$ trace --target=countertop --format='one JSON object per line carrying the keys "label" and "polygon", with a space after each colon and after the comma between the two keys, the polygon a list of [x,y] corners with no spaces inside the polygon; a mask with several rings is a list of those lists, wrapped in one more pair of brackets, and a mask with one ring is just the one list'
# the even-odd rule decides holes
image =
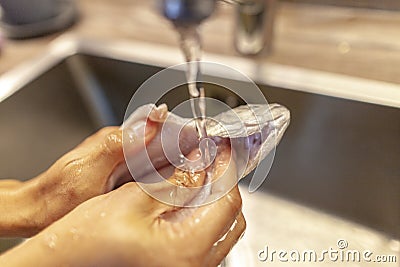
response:
{"label": "countertop", "polygon": [[[287,3],[280,3],[277,11],[275,23],[274,48],[272,53],[267,56],[260,56],[254,59],[268,62],[336,73],[394,83],[400,83],[400,12],[348,8],[344,7],[321,6]],[[102,40],[116,39],[120,40],[137,40],[165,44],[177,47],[178,39],[171,25],[156,13],[151,1],[127,0],[79,0],[78,3],[81,15],[79,22],[66,31],[38,38],[23,40],[5,40],[0,57],[0,75],[26,60],[46,52],[47,44],[63,33],[68,32],[80,36]],[[233,26],[233,7],[225,3],[220,3],[220,7],[212,17],[202,25],[203,45],[205,53],[209,52],[230,55],[238,55],[233,46],[232,36]]]}

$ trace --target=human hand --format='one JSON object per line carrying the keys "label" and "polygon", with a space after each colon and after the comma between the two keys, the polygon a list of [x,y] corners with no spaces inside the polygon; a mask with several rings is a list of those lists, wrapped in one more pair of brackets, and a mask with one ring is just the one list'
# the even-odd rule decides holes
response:
{"label": "human hand", "polygon": [[[93,197],[109,192],[121,182],[111,175],[116,168],[125,161],[122,146],[122,131],[117,127],[106,127],[86,139],[78,146],[55,162],[48,170],[37,177],[24,183],[12,181],[7,181],[0,183],[0,212],[8,215],[0,220],[0,236],[30,236],[38,232],[60,218],[83,202]],[[132,132],[138,134],[131,136],[136,140],[132,140],[129,153],[133,156],[141,150],[154,136],[157,130],[157,124],[143,120],[139,120],[131,124]],[[142,130],[146,126],[146,131]]]}
{"label": "human hand", "polygon": [[[241,236],[245,228],[245,223],[241,210],[241,198],[237,186],[220,199],[205,206],[194,208],[179,208],[164,204],[146,194],[136,182],[131,182],[105,195],[98,196],[84,203],[36,236],[23,244],[0,257],[0,263],[10,267],[15,266],[27,266],[33,262],[39,266],[132,266],[136,267],[149,266],[172,266],[176,267],[197,266],[214,266],[218,265]],[[218,179],[237,181],[235,165],[230,159],[230,150],[223,150],[215,160],[221,162],[213,170],[213,174]],[[226,190],[222,183],[212,190],[212,194],[216,190]],[[168,180],[180,179],[174,175]]]}
{"label": "human hand", "polygon": [[[39,189],[41,193],[39,201],[45,202],[46,210],[43,215],[43,221],[42,225],[46,226],[58,219],[83,202],[91,198],[111,191],[119,181],[115,180],[111,175],[118,165],[123,164],[124,158],[122,147],[122,131],[117,127],[107,127],[102,129],[82,142],[81,144],[61,158],[45,172],[45,174],[36,181],[36,185]],[[140,120],[131,127],[136,130],[135,140],[131,141],[130,152],[133,157],[137,153],[144,148],[145,143],[149,142],[155,135],[157,126],[144,120]],[[146,132],[142,129],[146,127]]]}

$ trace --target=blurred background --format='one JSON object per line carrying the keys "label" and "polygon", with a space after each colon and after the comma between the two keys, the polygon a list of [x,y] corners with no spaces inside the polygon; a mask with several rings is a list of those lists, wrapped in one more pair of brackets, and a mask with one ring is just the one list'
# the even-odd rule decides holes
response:
{"label": "blurred background", "polygon": [[[285,0],[259,0],[251,8],[235,1],[217,1],[215,12],[200,25],[204,58],[238,69],[253,78],[269,102],[278,102],[288,107],[292,115],[291,125],[277,149],[274,163],[266,181],[255,194],[246,194],[248,180],[243,179],[244,209],[248,224],[247,234],[233,254],[233,260],[227,260],[228,266],[253,266],[240,264],[240,260],[251,260],[258,267],[257,252],[267,243],[279,248],[296,249],[328,248],[344,237],[352,248],[367,249],[382,254],[399,255],[400,215],[400,2],[396,0]],[[0,178],[30,179],[46,169],[59,157],[97,129],[106,125],[116,125],[122,122],[127,104],[137,88],[147,79],[164,68],[185,61],[179,47],[179,37],[171,22],[163,16],[159,1],[109,0],[1,0],[0,105]],[[240,104],[242,100],[222,87],[206,85],[206,94],[233,106]],[[186,92],[179,89],[164,99],[171,107],[188,98]],[[245,83],[223,74],[208,73],[204,73],[245,88]],[[2,240],[0,250],[10,247],[20,240]]]}

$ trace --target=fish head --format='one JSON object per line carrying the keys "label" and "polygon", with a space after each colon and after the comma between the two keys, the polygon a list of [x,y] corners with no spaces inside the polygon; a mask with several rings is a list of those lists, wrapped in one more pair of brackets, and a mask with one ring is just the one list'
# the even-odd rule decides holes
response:
{"label": "fish head", "polygon": [[288,126],[290,121],[290,113],[287,108],[279,104],[261,104],[243,105],[219,114],[210,121],[207,128],[207,132],[209,136],[226,139],[229,139],[232,147],[232,151],[235,152],[235,159],[238,166],[239,176],[244,177],[257,167],[263,159],[274,150],[282,138],[284,133]]}

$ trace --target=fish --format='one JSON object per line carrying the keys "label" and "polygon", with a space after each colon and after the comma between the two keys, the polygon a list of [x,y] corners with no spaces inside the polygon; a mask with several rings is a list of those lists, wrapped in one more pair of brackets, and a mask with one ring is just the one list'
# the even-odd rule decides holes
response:
{"label": "fish", "polygon": [[[276,104],[249,104],[230,109],[206,120],[207,142],[198,139],[195,122],[192,118],[183,118],[169,111],[166,104],[157,105],[149,104],[140,107],[130,114],[121,127],[123,135],[124,152],[129,150],[130,127],[142,119],[149,123],[157,123],[157,132],[154,138],[145,145],[144,149],[134,156],[130,156],[125,152],[125,163],[115,175],[130,175],[130,178],[141,184],[143,189],[155,198],[165,203],[177,206],[197,206],[204,203],[205,198],[210,200],[210,194],[214,193],[213,202],[227,192],[215,193],[218,184],[231,183],[231,187],[224,185],[219,188],[231,188],[242,178],[246,176],[257,167],[268,154],[272,153],[282,138],[290,122],[290,112],[286,107]],[[205,167],[201,155],[205,145],[208,146],[212,160]],[[217,179],[223,176],[214,172],[222,166],[227,166],[224,170],[238,179]],[[264,180],[259,179],[252,184],[257,189]]]}

